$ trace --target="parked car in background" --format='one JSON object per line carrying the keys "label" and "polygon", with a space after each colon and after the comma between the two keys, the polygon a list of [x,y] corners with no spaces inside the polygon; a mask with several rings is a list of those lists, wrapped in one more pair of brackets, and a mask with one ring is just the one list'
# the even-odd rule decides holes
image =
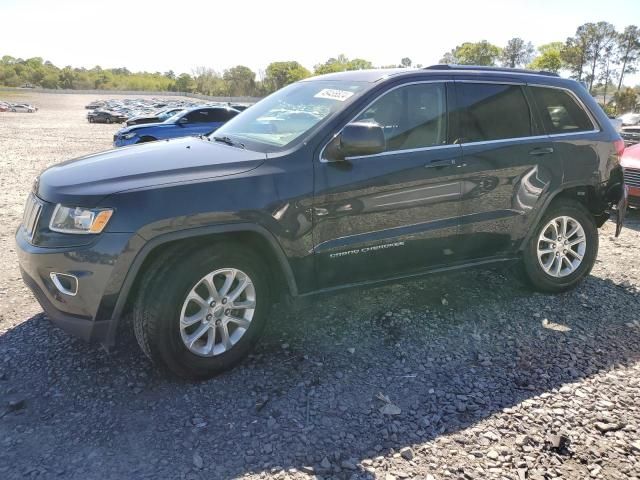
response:
{"label": "parked car in background", "polygon": [[626,146],[634,145],[640,143],[640,126],[626,126],[621,128],[620,134],[624,141]]}
{"label": "parked car in background", "polygon": [[[432,273],[506,262],[520,262],[530,285],[543,292],[562,292],[577,286],[591,271],[598,254],[598,229],[614,214],[618,235],[626,205],[620,159],[625,146],[603,111],[582,84],[552,74],[484,67],[437,66],[429,68],[340,72],[300,81],[281,89],[232,119],[209,137],[179,139],[102,153],[52,166],[40,175],[28,198],[22,226],[16,231],[17,253],[25,283],[31,288],[51,321],[75,335],[113,346],[120,319],[130,317],[139,346],[155,364],[182,377],[203,379],[233,367],[249,353],[267,324],[272,304],[285,296],[307,295],[407,279]],[[118,138],[143,131],[176,133],[200,122],[208,128],[212,116],[222,119],[224,110],[198,108],[177,116],[172,122],[129,127]],[[227,109],[226,118],[238,112]]]}
{"label": "parked car in background", "polygon": [[629,112],[625,114],[624,114],[619,117],[618,117],[622,122],[623,126],[632,126],[639,125],[640,123],[640,113],[637,113]]}
{"label": "parked car in background", "polygon": [[9,110],[9,104],[5,102],[0,102],[0,112],[5,112]]}
{"label": "parked car in background", "polygon": [[33,113],[37,111],[38,110],[35,106],[27,104],[13,104],[9,106],[9,111],[13,112],[28,113]]}
{"label": "parked car in background", "polygon": [[626,148],[623,154],[621,164],[623,168],[625,184],[628,189],[628,197],[629,205],[640,208],[640,143]]}
{"label": "parked car in background", "polygon": [[237,115],[238,111],[229,107],[201,107],[184,110],[161,123],[153,123],[126,127],[118,131],[114,136],[114,146],[118,147],[157,140],[209,134]]}
{"label": "parked car in background", "polygon": [[114,123],[121,123],[126,120],[126,116],[115,112],[101,110],[90,112],[87,116],[89,123],[105,123],[109,124]]}
{"label": "parked car in background", "polygon": [[162,110],[152,115],[143,115],[135,116],[129,119],[125,122],[127,126],[137,125],[151,123],[157,123],[162,122],[166,120],[172,116],[180,112],[185,109],[178,107],[180,108],[174,108]]}

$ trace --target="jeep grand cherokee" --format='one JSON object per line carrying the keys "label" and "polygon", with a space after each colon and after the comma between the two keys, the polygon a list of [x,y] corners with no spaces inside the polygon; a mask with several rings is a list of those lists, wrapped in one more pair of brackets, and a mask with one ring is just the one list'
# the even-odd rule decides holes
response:
{"label": "jeep grand cherokee", "polygon": [[142,349],[158,365],[184,378],[206,378],[236,364],[247,354],[265,326],[272,302],[282,293],[295,296],[411,278],[428,273],[519,260],[532,286],[545,292],[569,290],[590,272],[598,251],[598,230],[614,211],[620,231],[626,198],[619,161],[624,145],[599,106],[579,83],[542,72],[471,67],[436,66],[420,70],[379,70],[336,73],[304,80],[281,89],[232,119],[209,137],[186,138],[118,149],[53,166],[39,176],[27,201],[23,222],[16,234],[22,274],[52,322],[73,334],[109,346],[114,344],[119,318],[131,311],[135,334]]}

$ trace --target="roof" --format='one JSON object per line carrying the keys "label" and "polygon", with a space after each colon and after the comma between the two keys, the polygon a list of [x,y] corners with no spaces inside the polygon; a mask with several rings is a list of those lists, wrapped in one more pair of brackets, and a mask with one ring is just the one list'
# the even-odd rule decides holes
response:
{"label": "roof", "polygon": [[306,81],[356,81],[374,83],[392,77],[413,77],[438,76],[449,77],[453,75],[460,75],[476,77],[497,76],[524,80],[534,78],[546,81],[568,81],[551,72],[504,68],[467,65],[435,65],[421,69],[411,68],[400,68],[345,71],[316,76],[306,79]]}

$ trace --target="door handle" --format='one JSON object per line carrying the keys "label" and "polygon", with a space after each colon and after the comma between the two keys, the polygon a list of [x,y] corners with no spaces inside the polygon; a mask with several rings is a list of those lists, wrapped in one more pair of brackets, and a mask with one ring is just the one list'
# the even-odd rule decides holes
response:
{"label": "door handle", "polygon": [[425,168],[440,168],[448,166],[452,166],[456,164],[456,160],[454,159],[448,159],[444,160],[434,161],[425,165]]}
{"label": "door handle", "polygon": [[539,147],[541,148],[536,148],[530,151],[529,154],[533,156],[540,156],[554,153],[554,149],[551,147]]}

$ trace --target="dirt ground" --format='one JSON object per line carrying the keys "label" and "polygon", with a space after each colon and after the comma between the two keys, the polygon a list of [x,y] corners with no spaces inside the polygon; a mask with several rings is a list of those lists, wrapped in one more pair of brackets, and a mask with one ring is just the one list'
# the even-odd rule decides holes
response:
{"label": "dirt ground", "polygon": [[251,357],[232,371],[204,383],[189,384],[168,379],[154,371],[127,330],[111,353],[72,338],[51,325],[19,277],[13,237],[33,178],[45,167],[67,159],[109,148],[116,125],[88,124],[83,106],[97,96],[25,93],[20,99],[40,107],[36,114],[0,113],[0,372],[0,478],[131,479],[308,478],[381,479],[640,479],[640,270],[639,266],[640,214],[632,211],[621,237],[615,240],[611,222],[601,229],[599,258],[591,275],[575,291],[555,296],[532,293],[510,270],[479,270],[358,292],[347,292],[276,310],[265,337]]}

